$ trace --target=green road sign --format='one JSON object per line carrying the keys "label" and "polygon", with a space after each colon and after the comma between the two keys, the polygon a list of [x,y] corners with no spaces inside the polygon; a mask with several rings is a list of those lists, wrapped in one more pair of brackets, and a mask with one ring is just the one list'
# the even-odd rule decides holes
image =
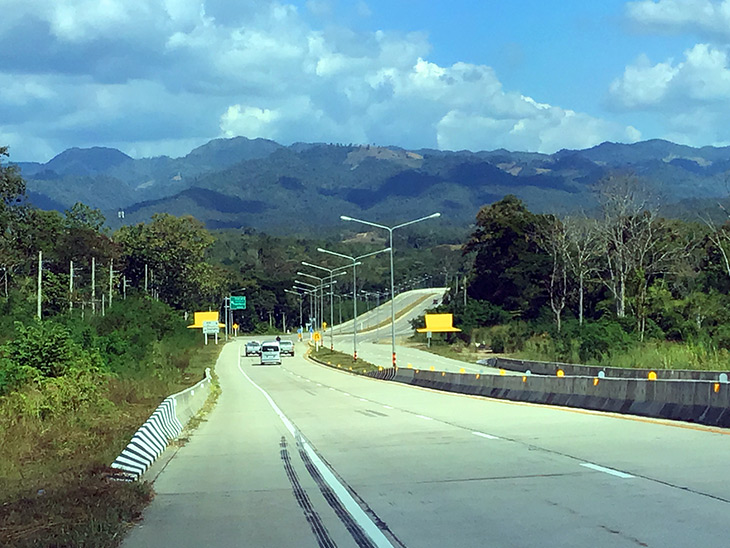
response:
{"label": "green road sign", "polygon": [[230,306],[231,310],[242,310],[246,309],[246,296],[230,296]]}

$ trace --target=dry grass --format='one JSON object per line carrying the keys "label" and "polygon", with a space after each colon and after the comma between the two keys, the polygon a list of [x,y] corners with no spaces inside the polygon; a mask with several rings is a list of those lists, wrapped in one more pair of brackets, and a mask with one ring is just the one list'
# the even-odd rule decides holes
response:
{"label": "dry grass", "polygon": [[119,379],[99,376],[90,385],[83,385],[84,400],[73,385],[30,387],[0,400],[0,543],[1,547],[83,547],[106,548],[116,546],[129,523],[135,521],[152,496],[151,486],[145,483],[126,484],[106,481],[109,465],[126,445],[133,434],[165,397],[199,381],[206,367],[212,367],[222,346],[202,347],[186,356],[172,376],[151,376],[146,379]]}

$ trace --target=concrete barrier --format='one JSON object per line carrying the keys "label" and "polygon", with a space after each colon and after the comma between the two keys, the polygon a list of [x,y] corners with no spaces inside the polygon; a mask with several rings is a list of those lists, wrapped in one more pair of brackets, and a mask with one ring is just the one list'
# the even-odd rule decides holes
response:
{"label": "concrete barrier", "polygon": [[529,370],[532,374],[541,375],[555,375],[558,370],[563,370],[566,376],[598,376],[601,372],[605,377],[618,378],[648,378],[650,372],[655,372],[658,380],[698,380],[727,382],[728,372],[672,369],[643,369],[608,367],[552,362],[544,362],[528,360],[522,360],[496,357],[476,361],[477,364],[514,371],[525,372]]}
{"label": "concrete barrier", "polygon": [[179,436],[182,430],[193,415],[197,414],[208,397],[212,380],[210,368],[206,368],[205,378],[195,385],[181,392],[168,397],[160,404],[150,417],[136,432],[127,446],[110,466],[119,471],[111,477],[118,480],[133,481],[138,480],[157,458],[163,453],[170,441]]}
{"label": "concrete barrier", "polygon": [[651,381],[647,379],[628,379],[568,376],[506,376],[466,374],[404,369],[399,369],[387,375],[383,372],[377,372],[371,376],[438,390],[477,395],[493,398],[570,407],[692,422],[715,426],[730,427],[730,384],[697,380],[676,381]]}

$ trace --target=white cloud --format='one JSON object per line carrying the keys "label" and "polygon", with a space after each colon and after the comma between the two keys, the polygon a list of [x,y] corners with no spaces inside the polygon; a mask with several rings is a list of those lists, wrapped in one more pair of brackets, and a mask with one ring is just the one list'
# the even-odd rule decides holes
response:
{"label": "white cloud", "polygon": [[[565,147],[592,146],[604,140],[636,140],[636,130],[546,103],[515,90],[506,90],[491,67],[461,62],[444,67],[429,60],[431,46],[424,33],[358,32],[332,24],[313,29],[304,14],[327,17],[335,4],[328,1],[310,0],[303,15],[292,5],[280,1],[247,2],[176,0],[9,0],[11,16],[0,22],[0,62],[13,61],[26,72],[23,78],[9,71],[0,77],[0,120],[6,120],[5,134],[22,134],[66,147],[127,143],[124,149],[152,151],[157,140],[162,153],[172,147],[224,135],[273,138],[280,141],[371,142],[404,146],[485,149],[501,147],[549,152]],[[33,40],[44,47],[3,58],[3,41],[20,28],[34,33]],[[660,100],[664,92],[651,89],[647,80],[657,75],[638,71],[634,78],[642,84],[644,95],[632,99],[636,106]],[[692,66],[705,71],[724,62],[722,55],[699,54]],[[23,106],[23,120],[12,120],[5,115]],[[360,17],[368,17],[369,7],[362,1],[355,6]],[[725,84],[714,80],[711,93],[721,93]],[[631,83],[626,76],[618,85],[628,88]]]}
{"label": "white cloud", "polygon": [[679,32],[688,30],[730,37],[730,0],[640,0],[627,3],[626,8],[627,15],[631,21],[640,26],[652,29],[658,29]]}
{"label": "white cloud", "polygon": [[610,85],[610,93],[617,104],[622,107],[631,109],[648,107],[652,108],[664,106],[681,105],[683,109],[699,103],[718,102],[730,107],[730,69],[727,49],[706,44],[698,44],[685,52],[683,61],[675,63],[671,60],[653,65],[643,56],[633,65],[626,67],[624,74]]}

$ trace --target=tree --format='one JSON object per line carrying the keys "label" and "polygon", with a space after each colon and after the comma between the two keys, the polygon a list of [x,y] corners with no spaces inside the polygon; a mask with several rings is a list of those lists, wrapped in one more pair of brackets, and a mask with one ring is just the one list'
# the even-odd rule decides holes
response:
{"label": "tree", "polygon": [[595,260],[599,254],[598,241],[598,231],[595,221],[585,218],[568,218],[563,221],[567,245],[567,264],[570,271],[577,281],[578,301],[577,305],[579,325],[583,325],[584,317],[585,286],[591,274],[595,272],[596,268]]}
{"label": "tree", "polygon": [[475,230],[463,248],[463,254],[475,253],[468,292],[472,298],[489,301],[508,310],[530,317],[534,316],[547,299],[542,283],[549,275],[551,267],[549,257],[541,250],[533,236],[545,221],[544,217],[531,213],[517,197],[509,195],[500,201],[481,208],[477,215]]}
{"label": "tree", "polygon": [[566,304],[568,289],[568,281],[567,277],[568,267],[568,250],[569,244],[566,227],[558,218],[550,216],[546,218],[546,222],[538,226],[538,231],[535,236],[539,246],[549,255],[551,262],[548,284],[548,291],[550,306],[555,317],[558,334],[561,330],[561,316]]}
{"label": "tree", "polygon": [[145,283],[145,272],[147,272],[148,289],[153,289],[157,291],[161,300],[174,307],[188,310],[210,296],[210,288],[206,286],[206,277],[211,272],[205,260],[205,252],[212,243],[213,238],[200,222],[190,216],[178,217],[167,214],[155,214],[151,223],[122,227],[115,236],[115,240],[121,243],[126,262],[124,269],[124,274],[134,287],[143,288]]}

